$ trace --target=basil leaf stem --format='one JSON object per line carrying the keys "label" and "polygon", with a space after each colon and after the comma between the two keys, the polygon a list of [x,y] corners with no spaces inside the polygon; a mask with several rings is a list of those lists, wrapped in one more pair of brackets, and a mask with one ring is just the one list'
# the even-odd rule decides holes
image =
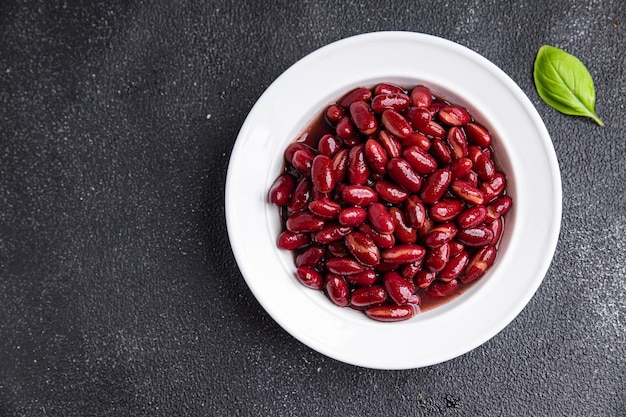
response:
{"label": "basil leaf stem", "polygon": [[591,118],[600,126],[604,124],[595,112],[596,94],[593,80],[588,70],[578,58],[554,46],[544,45],[539,50],[535,59],[533,76],[536,88],[539,95],[546,103],[558,111],[568,115],[583,116]]}

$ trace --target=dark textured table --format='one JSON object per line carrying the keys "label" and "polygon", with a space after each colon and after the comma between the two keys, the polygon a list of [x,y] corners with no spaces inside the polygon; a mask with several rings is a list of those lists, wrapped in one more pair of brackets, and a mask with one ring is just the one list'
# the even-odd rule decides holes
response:
{"label": "dark textured table", "polygon": [[[157,1],[1,1],[0,6],[0,416],[415,416],[626,416],[626,134],[626,6],[622,0],[477,2],[351,1],[209,2]],[[230,153],[240,127],[254,103],[268,85],[294,62],[321,46],[350,35],[379,30],[406,30],[432,34],[455,41],[487,57],[513,78],[537,107],[552,137],[562,173],[563,215],[560,239],[552,265],[536,295],[518,317],[497,336],[468,354],[432,367],[403,371],[370,370],[340,363],[311,350],[279,327],[259,306],[239,272],[228,242],[224,210],[224,188]],[[539,100],[532,79],[532,66],[537,49],[544,43],[559,46],[580,57],[596,80],[598,113],[607,125],[600,127],[590,120],[562,115]]]}

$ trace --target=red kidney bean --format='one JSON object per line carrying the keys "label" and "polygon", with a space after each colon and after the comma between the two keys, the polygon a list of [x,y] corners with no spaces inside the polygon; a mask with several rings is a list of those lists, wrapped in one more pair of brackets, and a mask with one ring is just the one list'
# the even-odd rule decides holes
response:
{"label": "red kidney bean", "polygon": [[[462,179],[468,182],[474,186],[478,186],[478,175],[472,170],[470,170],[465,176],[460,179]],[[484,192],[482,189],[481,192],[482,190],[484,194]]]}
{"label": "red kidney bean", "polygon": [[409,195],[404,205],[404,211],[408,224],[415,229],[420,229],[424,224],[426,220],[427,216],[426,209],[422,201],[415,195]]}
{"label": "red kidney bean", "polygon": [[373,203],[378,201],[378,196],[372,188],[360,185],[348,185],[343,188],[341,193],[341,197],[344,203],[349,204],[355,206],[365,207]]}
{"label": "red kidney bean", "polygon": [[433,96],[431,90],[427,87],[419,85],[412,89],[410,94],[411,100],[413,106],[418,107],[429,108],[433,101]]}
{"label": "red kidney bean", "polygon": [[330,134],[326,134],[321,137],[318,143],[317,149],[319,154],[324,155],[332,159],[336,154],[342,147],[341,142],[334,136]]}
{"label": "red kidney bean", "polygon": [[341,206],[336,202],[328,198],[320,198],[322,199],[315,200],[309,203],[308,206],[309,211],[318,216],[324,219],[333,219],[337,217],[341,210]]}
{"label": "red kidney bean", "polygon": [[286,221],[286,229],[295,233],[302,233],[318,231],[323,227],[325,223],[324,219],[307,211],[301,211],[292,214]]}
{"label": "red kidney bean", "polygon": [[453,199],[444,199],[432,204],[429,210],[430,218],[437,222],[443,223],[448,222],[454,219],[464,210],[465,206],[463,202],[459,200]]}
{"label": "red kidney bean", "polygon": [[[453,223],[450,222],[446,223],[439,224],[431,229],[426,235],[423,239],[425,245],[431,248],[437,247],[449,242],[458,234],[458,227]],[[464,242],[459,239],[463,244]]]}
{"label": "red kidney bean", "polygon": [[426,124],[423,128],[419,129],[422,133],[428,136],[435,138],[443,138],[446,134],[446,130],[438,123],[432,120]]}
{"label": "red kidney bean", "polygon": [[398,244],[390,248],[384,249],[381,253],[381,260],[388,263],[405,264],[421,261],[424,257],[426,252],[425,248],[416,244]]}
{"label": "red kidney bean", "polygon": [[422,107],[411,107],[407,109],[406,115],[407,119],[411,124],[414,129],[419,130],[423,129],[429,124],[432,119],[432,115],[428,108]]}
{"label": "red kidney bean", "polygon": [[452,176],[450,171],[446,169],[438,169],[427,177],[426,178],[422,186],[420,193],[420,197],[424,203],[428,203],[431,204],[439,200],[447,190],[452,180]]}
{"label": "red kidney bean", "polygon": [[415,283],[418,288],[425,289],[429,287],[435,280],[438,274],[436,272],[432,272],[424,269],[421,269],[416,275],[414,279]]}
{"label": "red kidney bean", "polygon": [[436,160],[439,164],[444,165],[449,164],[452,160],[450,149],[448,147],[441,138],[436,138],[432,140],[431,145],[430,153]]}
{"label": "red kidney bean", "polygon": [[379,180],[374,185],[374,189],[380,199],[391,203],[396,204],[400,203],[408,198],[409,194],[405,189],[389,181],[383,180]]}
{"label": "red kidney bean", "polygon": [[365,209],[361,207],[348,207],[341,209],[338,215],[338,221],[341,225],[345,226],[354,227],[358,226],[364,222],[367,217],[367,213]]}
{"label": "red kidney bean", "polygon": [[342,149],[337,152],[333,158],[333,165],[335,184],[342,184],[347,176],[347,168],[349,149]]}
{"label": "red kidney bean", "polygon": [[397,305],[408,304],[419,304],[419,298],[415,293],[416,289],[414,283],[405,279],[398,273],[394,271],[383,274],[383,284],[389,296]]}
{"label": "red kidney bean", "polygon": [[393,322],[407,320],[415,316],[417,309],[413,304],[397,305],[384,305],[371,306],[366,308],[365,311],[366,316],[373,320],[385,322]]}
{"label": "red kidney bean", "polygon": [[319,154],[313,158],[310,170],[311,180],[314,187],[319,191],[323,193],[329,193],[334,187],[334,175],[333,162],[331,158],[324,155]]}
{"label": "red kidney bean", "polygon": [[429,110],[433,116],[438,116],[438,112],[444,107],[448,104],[445,102],[437,98],[435,98],[429,107]]}
{"label": "red kidney bean", "polygon": [[418,132],[412,132],[410,136],[401,140],[401,144],[405,147],[416,146],[424,151],[428,152],[431,146],[430,139]]}
{"label": "red kidney bean", "polygon": [[369,105],[363,101],[355,101],[350,106],[350,115],[355,126],[363,135],[370,135],[376,132],[378,128],[378,122]]}
{"label": "red kidney bean", "polygon": [[486,128],[476,123],[468,123],[464,128],[469,142],[483,148],[488,148],[491,144],[492,139],[490,134]]}
{"label": "red kidney bean", "polygon": [[403,115],[396,111],[392,109],[387,109],[382,112],[381,121],[384,126],[390,133],[399,138],[406,138],[410,136],[413,131],[410,124]]}
{"label": "red kidney bean", "polygon": [[403,264],[400,269],[400,273],[402,277],[408,280],[413,280],[418,272],[422,270],[422,266],[423,260],[407,264]]}
{"label": "red kidney bean", "polygon": [[334,257],[336,258],[331,258],[326,261],[326,266],[329,271],[336,274],[341,275],[349,275],[358,273],[362,272],[367,268],[362,264],[355,259],[344,257]]}
{"label": "red kidney bean", "polygon": [[467,251],[464,250],[457,255],[453,257],[451,256],[445,266],[439,271],[438,275],[438,279],[444,282],[447,282],[458,278],[465,269],[468,262],[469,256]]}
{"label": "red kidney bean", "polygon": [[476,163],[476,161],[482,154],[483,156],[483,148],[480,147],[475,145],[469,145],[468,148],[468,158],[474,163]]}
{"label": "red kidney bean", "polygon": [[438,112],[438,116],[440,120],[448,125],[455,126],[461,126],[465,125],[471,121],[471,117],[469,113],[464,109],[458,106],[453,105],[449,105],[441,108]]}
{"label": "red kidney bean", "polygon": [[291,164],[291,162],[296,151],[301,150],[307,151],[308,152],[312,152],[312,148],[307,145],[303,143],[298,142],[294,142],[287,146],[287,147],[284,152],[284,157],[285,161]]}
{"label": "red kidney bean", "polygon": [[418,237],[418,239],[424,239],[425,236],[434,228],[435,224],[431,218],[427,217],[426,217],[421,227],[417,228],[416,229]]}
{"label": "red kidney bean", "polygon": [[476,158],[476,162],[473,164],[473,168],[477,174],[479,179],[485,181],[492,179],[495,174],[495,166],[493,162],[490,157],[482,153]]}
{"label": "red kidney bean", "polygon": [[365,161],[364,149],[364,145],[360,144],[351,148],[348,155],[347,168],[347,174],[349,183],[353,185],[364,185],[369,178],[370,172],[369,167]]}
{"label": "red kidney bean", "polygon": [[387,173],[392,180],[409,192],[413,193],[418,192],[422,184],[422,178],[412,167],[407,161],[401,158],[392,158],[387,164]]}
{"label": "red kidney bean", "polygon": [[339,106],[334,104],[330,106],[329,107],[326,112],[326,118],[331,125],[336,125],[338,122],[345,114],[344,109]]}
{"label": "red kidney bean", "polygon": [[461,243],[455,239],[450,240],[448,243],[450,247],[450,257],[454,257],[461,253],[461,252],[465,250],[465,246]]}
{"label": "red kidney bean", "polygon": [[444,298],[454,294],[459,285],[458,280],[454,279],[447,282],[440,281],[436,281],[431,284],[426,290],[428,297],[433,298]]}
{"label": "red kidney bean", "polygon": [[296,181],[295,176],[286,173],[279,176],[274,182],[270,189],[269,194],[269,201],[273,204],[279,206],[283,206],[287,204],[289,200],[289,198],[295,187]]}
{"label": "red kidney bean", "polygon": [[493,240],[494,236],[492,231],[488,227],[483,225],[480,225],[470,229],[460,229],[456,235],[456,239],[460,242],[466,246],[473,247],[482,247],[488,245]]}
{"label": "red kidney bean", "polygon": [[295,259],[295,263],[296,267],[301,267],[303,266],[312,268],[316,266],[323,258],[325,254],[325,250],[322,246],[314,244],[300,250]]}
{"label": "red kidney bean", "polygon": [[373,203],[368,206],[367,211],[367,215],[369,222],[375,230],[382,234],[390,234],[394,232],[394,225],[392,217],[386,207],[381,203]]}
{"label": "red kidney bean", "polygon": [[497,253],[495,246],[487,246],[477,251],[471,258],[466,268],[465,273],[460,279],[463,284],[467,284],[472,282],[483,276],[486,270],[494,263]]}
{"label": "red kidney bean", "polygon": [[315,155],[310,149],[303,148],[295,151],[295,152],[291,161],[292,166],[301,174],[305,176],[309,176],[311,167]]}
{"label": "red kidney bean", "polygon": [[360,232],[354,231],[344,236],[344,243],[349,252],[359,261],[364,264],[372,266],[378,264],[380,261],[380,252],[373,239]]}
{"label": "red kidney bean", "polygon": [[366,141],[364,148],[364,153],[365,159],[371,170],[377,173],[385,175],[386,171],[386,168],[389,158],[382,144],[378,141],[371,138]]}
{"label": "red kidney bean", "polygon": [[445,267],[449,260],[450,256],[450,247],[448,243],[443,243],[445,244],[432,248],[428,249],[427,253],[424,260],[424,265],[429,271],[434,272],[439,272]]}
{"label": "red kidney bean", "polygon": [[403,211],[396,207],[390,207],[388,210],[392,217],[394,225],[394,234],[398,241],[405,243],[415,243],[417,239],[417,231],[407,224]]}
{"label": "red kidney bean", "polygon": [[450,162],[446,167],[451,173],[453,179],[457,179],[465,177],[471,171],[473,166],[473,162],[468,158],[464,157]]}
{"label": "red kidney bean", "polygon": [[498,218],[491,222],[486,224],[487,227],[492,231],[494,236],[491,242],[490,241],[490,245],[495,246],[497,246],[501,238],[503,232],[504,226],[503,218],[501,217]]}
{"label": "red kidney bean", "polygon": [[322,288],[324,283],[324,280],[321,274],[316,270],[312,268],[303,266],[296,269],[296,275],[299,281],[306,287],[318,290]]}
{"label": "red kidney bean", "polygon": [[464,132],[461,128],[455,126],[450,128],[446,136],[447,141],[450,151],[451,158],[454,160],[463,158],[468,155],[468,147],[467,140],[466,136]]}
{"label": "red kidney bean", "polygon": [[378,135],[378,139],[380,143],[383,147],[388,157],[391,158],[400,156],[401,150],[402,152],[402,147],[399,141],[390,133],[384,130],[381,130]]}
{"label": "red kidney bean", "polygon": [[417,146],[411,146],[404,149],[402,153],[403,158],[408,162],[412,169],[416,171],[419,174],[424,175],[433,173],[437,168],[437,162],[435,158],[422,149]]}
{"label": "red kidney bean", "polygon": [[387,94],[381,94],[374,96],[371,102],[371,108],[373,112],[377,113],[381,113],[387,109],[392,109],[398,112],[402,112],[402,111],[407,109],[411,104],[410,99],[406,94],[402,93],[391,93]]}
{"label": "red kidney bean", "polygon": [[325,286],[328,297],[332,302],[341,307],[346,307],[349,303],[350,291],[347,283],[343,277],[337,274],[327,274],[325,281],[326,281]]}
{"label": "red kidney bean", "polygon": [[339,103],[343,108],[348,109],[353,102],[360,101],[369,101],[372,97],[372,93],[369,88],[363,87],[357,87],[349,92],[341,99]]}
{"label": "red kidney bean", "polygon": [[373,92],[374,95],[395,94],[406,94],[406,91],[401,87],[397,85],[390,83],[379,83],[374,87]]}
{"label": "red kidney bean", "polygon": [[373,285],[377,281],[379,277],[377,273],[372,269],[367,269],[366,267],[363,271],[348,275],[345,276],[346,281],[351,285],[358,287],[365,287]]}
{"label": "red kidney bean", "polygon": [[487,210],[483,205],[478,205],[469,207],[459,214],[457,221],[458,226],[462,229],[467,229],[475,227],[479,225],[484,222],[487,217]]}
{"label": "red kidney bean", "polygon": [[367,223],[362,223],[358,228],[359,231],[374,240],[377,246],[382,249],[387,248],[392,248],[395,244],[395,238],[393,234],[383,234],[374,229],[371,225]]}
{"label": "red kidney bean", "polygon": [[479,183],[479,189],[483,192],[484,198],[484,203],[489,203],[502,194],[506,186],[506,178],[503,173],[497,171],[490,180]]}
{"label": "red kidney bean", "polygon": [[375,285],[369,287],[359,288],[355,289],[352,293],[350,298],[350,302],[352,306],[359,308],[380,304],[387,300],[387,293],[384,287],[379,285]]}
{"label": "red kidney bean", "polygon": [[346,257],[350,255],[342,240],[334,240],[324,245],[328,249],[328,253],[334,257]]}
{"label": "red kidney bean", "polygon": [[338,138],[342,140],[344,144],[351,146],[359,142],[359,138],[357,134],[357,130],[354,124],[349,116],[345,115],[337,122],[336,129],[336,134]]}
{"label": "red kidney bean", "polygon": [[506,214],[510,209],[512,205],[512,198],[508,196],[503,196],[497,198],[491,202],[486,206],[487,217],[489,222],[497,219]]}
{"label": "red kidney bean", "polygon": [[293,250],[297,249],[306,245],[310,242],[310,238],[309,234],[300,233],[296,233],[286,230],[281,232],[277,240],[277,245],[280,249],[289,250]]}
{"label": "red kidney bean", "polygon": [[484,203],[484,193],[479,189],[470,183],[463,180],[458,179],[454,180],[450,183],[450,190],[458,197],[467,203],[479,205]]}
{"label": "red kidney bean", "polygon": [[330,223],[324,225],[318,230],[313,232],[312,239],[313,241],[320,244],[328,244],[343,238],[347,234],[352,230],[352,228],[344,226],[338,224],[333,222],[328,222]]}

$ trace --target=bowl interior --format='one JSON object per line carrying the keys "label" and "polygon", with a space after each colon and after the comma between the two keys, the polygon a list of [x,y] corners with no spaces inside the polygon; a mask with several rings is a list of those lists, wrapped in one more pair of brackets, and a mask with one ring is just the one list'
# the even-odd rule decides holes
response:
{"label": "bowl interior", "polygon": [[[424,85],[430,88],[434,95],[451,103],[456,104],[468,109],[477,122],[488,128],[492,136],[492,143],[498,168],[507,175],[507,194],[516,200],[516,176],[514,171],[515,165],[511,163],[506,141],[501,141],[498,122],[490,122],[489,107],[481,108],[479,104],[473,103],[471,98],[428,79],[420,78],[387,76],[360,80],[357,78],[344,88],[340,88],[320,98],[312,108],[302,109],[301,118],[292,124],[291,135],[281,138],[282,148],[278,145],[273,156],[272,169],[266,179],[266,189],[269,189],[276,178],[282,171],[284,164],[283,152],[288,145],[297,140],[310,125],[315,122],[328,106],[339,101],[341,97],[354,88],[359,87],[371,88],[381,82],[390,82],[408,89],[417,85]],[[459,295],[420,314],[430,316],[440,314],[447,314],[457,305],[481,289],[486,281],[507,271],[499,272],[503,257],[510,256],[507,250],[511,236],[515,229],[517,205],[515,203],[506,216],[503,235],[498,247],[498,256],[483,278],[463,289]],[[330,303],[331,311],[344,319],[364,320],[363,313],[352,309],[335,307],[321,292],[309,290],[303,287],[303,291],[313,293],[311,299],[326,309]],[[266,206],[268,222],[271,226],[270,233],[275,241],[281,231],[281,227],[278,209],[267,202]],[[275,248],[276,254],[281,260],[286,274],[295,278],[295,267],[293,253]]]}

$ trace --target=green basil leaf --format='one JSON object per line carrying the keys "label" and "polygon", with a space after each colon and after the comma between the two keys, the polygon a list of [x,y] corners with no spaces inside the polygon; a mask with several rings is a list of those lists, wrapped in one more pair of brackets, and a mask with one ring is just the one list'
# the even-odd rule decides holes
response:
{"label": "green basil leaf", "polygon": [[548,105],[565,114],[592,118],[598,125],[603,126],[603,122],[595,112],[596,95],[593,80],[588,70],[578,58],[558,48],[548,45],[544,45],[538,51],[534,65],[534,81],[538,94]]}

